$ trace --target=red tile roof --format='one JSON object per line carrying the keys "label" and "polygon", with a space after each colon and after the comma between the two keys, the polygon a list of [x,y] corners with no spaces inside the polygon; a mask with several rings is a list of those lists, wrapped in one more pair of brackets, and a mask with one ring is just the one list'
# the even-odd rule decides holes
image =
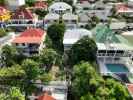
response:
{"label": "red tile roof", "polygon": [[23,32],[17,37],[13,40],[13,43],[35,43],[40,44],[42,40],[43,34],[44,36],[44,31],[40,29],[32,28],[30,29],[29,29]]}
{"label": "red tile roof", "polygon": [[7,13],[9,11],[7,9],[1,6],[0,7],[0,15],[3,15]]}
{"label": "red tile roof", "polygon": [[38,97],[38,100],[57,100],[55,99],[51,96],[46,93],[43,95]]}
{"label": "red tile roof", "polygon": [[133,12],[133,9],[127,5],[125,4],[119,4],[116,6],[117,12],[130,12],[132,10]]}
{"label": "red tile roof", "polygon": [[127,84],[128,91],[133,95],[133,84]]}
{"label": "red tile roof", "polygon": [[42,9],[47,9],[48,5],[46,2],[42,1],[37,1],[34,6],[35,8]]}
{"label": "red tile roof", "polygon": [[12,19],[20,19],[20,15],[21,16],[25,19],[34,19],[35,16],[33,14],[29,9],[24,8],[20,8],[16,10],[12,17]]}

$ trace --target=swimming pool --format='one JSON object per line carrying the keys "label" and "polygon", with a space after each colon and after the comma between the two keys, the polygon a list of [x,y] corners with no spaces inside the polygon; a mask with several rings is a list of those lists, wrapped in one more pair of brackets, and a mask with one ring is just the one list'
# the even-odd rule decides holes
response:
{"label": "swimming pool", "polygon": [[128,73],[129,71],[125,65],[123,64],[106,64],[107,69],[111,72],[116,73]]}

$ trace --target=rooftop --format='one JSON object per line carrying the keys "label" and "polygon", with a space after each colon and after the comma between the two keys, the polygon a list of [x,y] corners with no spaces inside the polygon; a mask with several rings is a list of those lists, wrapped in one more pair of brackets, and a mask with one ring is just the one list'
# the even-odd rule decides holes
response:
{"label": "rooftop", "polygon": [[90,36],[91,37],[92,37],[92,33],[89,31],[85,29],[80,28],[78,29],[71,29],[73,30],[70,29],[66,30],[64,37],[64,39],[63,43],[66,44],[72,44],[76,42],[81,38],[86,35]]}
{"label": "rooftop", "polygon": [[43,95],[38,97],[38,100],[56,100],[54,98],[46,93]]}
{"label": "rooftop", "polygon": [[115,50],[113,49],[120,50],[133,50],[133,41],[130,41],[133,39],[129,40],[131,39],[125,37],[121,35],[116,34],[110,29],[106,26],[104,25],[97,25],[97,26],[96,28],[92,30],[92,32],[94,35],[94,37],[97,43],[98,47],[98,48],[103,50],[103,48],[106,49],[111,49]]}
{"label": "rooftop", "polygon": [[40,29],[32,28],[30,29],[29,29],[23,32],[13,40],[13,43],[36,43],[40,44],[42,40],[43,34],[44,36],[44,31]]}
{"label": "rooftop", "polygon": [[127,84],[128,91],[129,91],[132,96],[133,96],[133,84]]}
{"label": "rooftop", "polygon": [[67,13],[63,15],[63,19],[66,20],[64,19],[69,20],[67,19],[72,20],[78,20],[78,15],[76,15],[71,13]]}
{"label": "rooftop", "polygon": [[48,13],[45,17],[44,19],[46,20],[49,19],[54,19],[52,20],[56,19],[55,20],[58,19],[59,19],[60,15],[55,13]]}
{"label": "rooftop", "polygon": [[69,8],[70,10],[72,7],[70,5],[64,2],[55,2],[57,3],[53,3],[49,8],[50,9],[60,9],[65,10]]}
{"label": "rooftop", "polygon": [[21,18],[26,19],[34,19],[35,16],[34,15],[29,9],[24,8],[20,8],[16,10],[12,17],[12,19],[23,19]]}
{"label": "rooftop", "polygon": [[0,16],[5,14],[10,11],[7,10],[7,9],[1,6],[0,7]]}

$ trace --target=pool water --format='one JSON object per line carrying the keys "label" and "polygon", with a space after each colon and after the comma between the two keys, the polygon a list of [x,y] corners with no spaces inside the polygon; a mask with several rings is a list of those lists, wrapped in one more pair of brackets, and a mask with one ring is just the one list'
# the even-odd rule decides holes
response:
{"label": "pool water", "polygon": [[128,73],[129,71],[126,67],[125,65],[121,64],[106,64],[107,69],[112,72],[115,73]]}

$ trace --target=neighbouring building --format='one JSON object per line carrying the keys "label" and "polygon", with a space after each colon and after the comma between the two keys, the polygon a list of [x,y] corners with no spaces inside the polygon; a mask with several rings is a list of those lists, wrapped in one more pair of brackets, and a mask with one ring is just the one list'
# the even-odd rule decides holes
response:
{"label": "neighbouring building", "polygon": [[88,24],[89,20],[91,19],[88,13],[85,13],[83,12],[78,14],[79,20],[78,26],[81,27],[82,26],[86,26],[84,25]]}
{"label": "neighbouring building", "polygon": [[[133,63],[132,61],[133,57],[133,41],[128,38],[126,38],[122,35],[120,34],[116,34],[110,29],[107,26],[103,25],[99,25],[101,24],[97,25],[95,29],[93,30],[92,31],[93,35],[94,33],[95,39],[97,46],[98,50],[97,51],[97,60],[99,67],[100,72],[102,75],[115,77],[116,78],[121,81],[126,83],[130,83],[130,77],[132,80],[133,71],[133,67],[132,69]],[[127,34],[130,35],[132,34]]]}
{"label": "neighbouring building", "polygon": [[63,15],[62,18],[63,21],[67,28],[72,28],[70,29],[75,28],[76,28],[78,23],[78,15],[76,15],[71,13],[67,13]]}
{"label": "neighbouring building", "polygon": [[54,13],[61,14],[68,13],[72,13],[72,7],[68,4],[64,2],[57,2],[53,3],[50,7],[49,5],[48,11],[49,9],[49,13]]}
{"label": "neighbouring building", "polygon": [[28,29],[25,31],[21,33],[20,34],[19,36],[15,37],[15,38],[12,42],[12,44],[16,46],[16,48],[21,49],[22,53],[27,56],[28,56],[39,53],[40,50],[46,46],[43,44],[43,43],[45,39],[46,33],[46,32],[40,29],[35,28],[32,28]]}
{"label": "neighbouring building", "polygon": [[87,1],[82,2],[78,3],[76,5],[76,13],[88,12],[90,10],[88,9],[93,9],[94,5],[95,4],[91,4]]}
{"label": "neighbouring building", "polygon": [[19,7],[23,5],[25,5],[25,0],[5,0],[7,7],[11,10],[15,10]]}
{"label": "neighbouring building", "polygon": [[69,100],[67,99],[68,93],[68,82],[66,81],[52,81],[48,84],[47,85],[45,84],[46,85],[42,84],[39,80],[37,83],[40,83],[36,85],[38,89],[39,88],[41,90],[38,94],[38,92],[32,93],[32,95],[27,97],[30,99],[28,100]]}
{"label": "neighbouring building", "polygon": [[45,94],[44,94],[40,96],[39,96],[37,100],[56,100],[56,99],[52,97],[52,96],[47,94],[46,92]]}
{"label": "neighbouring building", "polygon": [[89,31],[85,29],[81,28],[77,29],[79,28],[75,29],[71,29],[73,30],[69,29],[65,31],[67,32],[64,33],[63,45],[64,43],[64,50],[66,51],[70,50],[70,49],[74,43],[75,43],[84,36],[88,36],[92,38],[92,33]]}
{"label": "neighbouring building", "polygon": [[47,27],[55,23],[58,23],[60,18],[60,15],[55,13],[49,13],[45,16],[44,21],[44,25],[47,30]]}
{"label": "neighbouring building", "polygon": [[127,14],[129,16],[133,16],[133,7],[130,6],[126,4],[120,3],[122,4],[117,4],[116,6],[116,10],[118,14]]}
{"label": "neighbouring building", "polygon": [[36,26],[36,24],[38,20],[38,16],[33,13],[28,9],[23,7],[21,7],[17,9],[13,14],[10,21],[9,20],[9,25],[12,26],[26,26],[24,27],[31,26]]}
{"label": "neighbouring building", "polygon": [[9,11],[5,8],[1,6],[0,7],[0,22],[4,22],[9,20],[11,16],[10,13],[10,11]]}
{"label": "neighbouring building", "polygon": [[97,15],[96,16],[101,20],[107,20],[109,15],[110,15],[110,11],[112,7],[111,6],[107,6],[104,4],[100,2],[94,3],[96,4],[91,4],[88,2],[84,2],[82,3],[78,3],[76,6],[76,13],[79,15],[81,15],[80,18],[83,19],[81,18],[83,13],[85,15],[92,17],[91,16]]}

